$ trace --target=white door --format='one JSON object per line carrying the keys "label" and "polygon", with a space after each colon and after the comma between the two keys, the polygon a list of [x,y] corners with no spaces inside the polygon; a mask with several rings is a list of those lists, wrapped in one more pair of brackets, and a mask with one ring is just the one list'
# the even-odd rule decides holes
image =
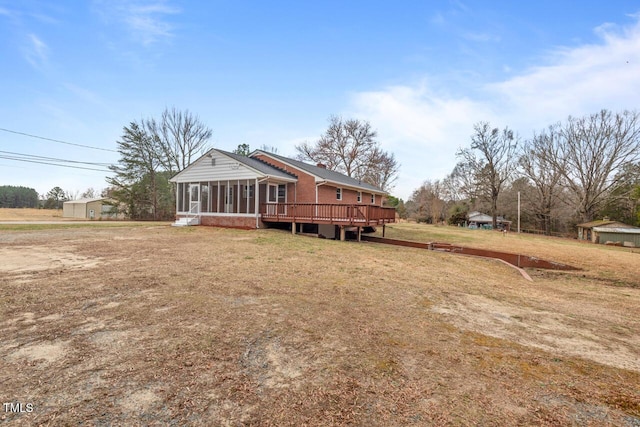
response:
{"label": "white door", "polygon": [[190,184],[189,187],[190,198],[189,213],[192,214],[199,214],[200,208],[200,184]]}
{"label": "white door", "polygon": [[225,212],[228,213],[233,213],[234,211],[234,202],[233,204],[234,199],[233,194],[234,196],[233,186],[229,185],[225,193]]}

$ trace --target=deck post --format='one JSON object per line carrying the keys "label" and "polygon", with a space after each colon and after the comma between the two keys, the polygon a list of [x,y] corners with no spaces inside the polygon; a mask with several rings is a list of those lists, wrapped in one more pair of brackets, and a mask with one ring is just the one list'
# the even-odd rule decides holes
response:
{"label": "deck post", "polygon": [[295,235],[296,233],[296,222],[292,222],[292,234]]}
{"label": "deck post", "polygon": [[360,242],[361,240],[361,234],[362,228],[358,226],[357,229],[357,241]]}
{"label": "deck post", "polygon": [[346,230],[345,226],[341,225],[340,228],[340,241],[345,241],[346,239]]}
{"label": "deck post", "polygon": [[383,227],[382,236],[384,239],[385,235],[385,229],[386,223],[383,223]]}

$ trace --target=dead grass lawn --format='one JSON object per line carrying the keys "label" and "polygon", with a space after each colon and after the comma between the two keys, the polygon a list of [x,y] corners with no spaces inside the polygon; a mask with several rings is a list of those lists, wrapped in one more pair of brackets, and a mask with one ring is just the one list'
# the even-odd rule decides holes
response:
{"label": "dead grass lawn", "polygon": [[[498,262],[415,249],[306,238],[272,230],[242,231],[206,227],[174,228],[168,226],[75,228],[4,232],[0,225],[0,354],[4,362],[0,385],[0,400],[34,404],[34,413],[1,413],[0,419],[16,425],[313,425],[405,426],[410,425],[640,425],[640,290],[637,285],[638,254],[600,247],[506,237],[510,251],[534,254],[567,263],[579,262],[583,273],[530,272],[535,282],[527,282],[514,270]],[[421,230],[402,225],[391,229],[416,236]],[[608,263],[593,264],[603,256]]]}
{"label": "dead grass lawn", "polygon": [[0,221],[62,221],[62,209],[43,209],[21,208],[0,208]]}

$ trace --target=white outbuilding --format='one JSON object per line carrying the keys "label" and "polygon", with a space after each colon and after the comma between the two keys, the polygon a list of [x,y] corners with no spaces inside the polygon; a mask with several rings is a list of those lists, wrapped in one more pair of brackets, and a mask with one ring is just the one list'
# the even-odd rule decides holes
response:
{"label": "white outbuilding", "polygon": [[82,199],[66,201],[63,205],[63,218],[91,219],[90,220],[96,219],[115,218],[115,214],[114,207],[106,203],[109,199],[101,198],[84,198]]}

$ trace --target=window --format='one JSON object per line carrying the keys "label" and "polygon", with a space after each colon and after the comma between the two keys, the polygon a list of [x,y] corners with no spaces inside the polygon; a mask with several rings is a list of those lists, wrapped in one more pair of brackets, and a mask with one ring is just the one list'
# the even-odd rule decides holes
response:
{"label": "window", "polygon": [[336,200],[342,200],[342,188],[337,188],[336,191]]}
{"label": "window", "polygon": [[285,203],[286,199],[286,185],[284,184],[280,184],[278,187],[278,203]]}
{"label": "window", "polygon": [[375,204],[375,194],[372,194],[371,197],[371,204]]}
{"label": "window", "polygon": [[254,186],[252,185],[248,185],[250,186],[245,185],[244,187],[243,185],[243,198],[245,199],[254,197]]}
{"label": "window", "polygon": [[200,198],[201,205],[200,210],[202,212],[209,212],[209,186],[208,182],[205,182],[201,183],[200,188],[201,193]]}
{"label": "window", "polygon": [[277,203],[278,201],[278,194],[279,192],[278,185],[273,184],[269,184],[268,188],[267,201],[269,203]]}

